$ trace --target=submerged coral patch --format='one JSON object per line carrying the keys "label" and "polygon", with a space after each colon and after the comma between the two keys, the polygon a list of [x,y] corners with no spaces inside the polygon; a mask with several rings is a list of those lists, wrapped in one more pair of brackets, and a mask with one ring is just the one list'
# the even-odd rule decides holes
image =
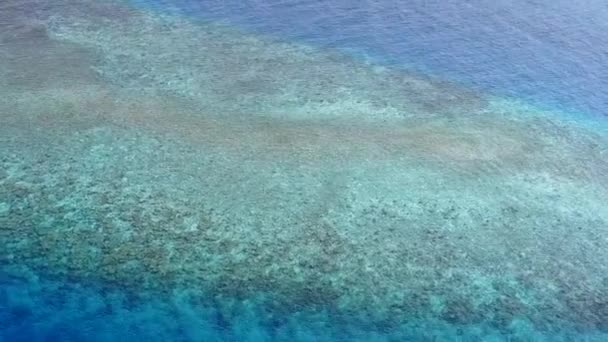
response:
{"label": "submerged coral patch", "polygon": [[371,65],[337,53],[251,35],[225,25],[196,22],[110,2],[102,4],[66,1],[68,12],[58,3],[36,12],[37,22],[13,33],[52,45],[41,60],[20,59],[19,41],[2,37],[0,72],[11,76],[56,65],[65,52],[78,60],[69,73],[51,72],[40,79],[0,81],[0,258],[0,338],[12,339],[25,329],[24,339],[112,340],[118,333],[158,340],[406,340],[503,339],[509,336],[526,340],[565,341],[580,338],[603,341],[608,328],[607,283],[608,239],[606,133],[603,129],[511,101],[492,98],[449,83]]}

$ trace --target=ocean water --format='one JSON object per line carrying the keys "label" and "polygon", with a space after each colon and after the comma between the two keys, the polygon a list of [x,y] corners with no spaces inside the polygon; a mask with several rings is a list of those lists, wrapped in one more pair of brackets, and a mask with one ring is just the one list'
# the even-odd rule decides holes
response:
{"label": "ocean water", "polygon": [[170,9],[185,15],[226,21],[254,31],[292,40],[302,41],[319,46],[340,49],[352,54],[363,55],[376,61],[454,81],[483,91],[521,98],[542,105],[586,112],[597,115],[608,115],[608,72],[604,62],[608,54],[607,24],[608,8],[604,2],[595,0],[576,3],[569,1],[498,1],[488,4],[484,1],[419,1],[399,2],[379,0],[361,1],[337,0],[328,1],[308,0],[295,2],[280,0],[265,1],[251,0],[244,1],[136,0],[141,4],[163,11]]}
{"label": "ocean water", "polygon": [[606,124],[606,5],[595,0],[583,3],[518,1],[479,2],[301,1],[174,1],[12,0],[0,2],[0,341],[388,341],[604,341],[608,340],[608,132]]}

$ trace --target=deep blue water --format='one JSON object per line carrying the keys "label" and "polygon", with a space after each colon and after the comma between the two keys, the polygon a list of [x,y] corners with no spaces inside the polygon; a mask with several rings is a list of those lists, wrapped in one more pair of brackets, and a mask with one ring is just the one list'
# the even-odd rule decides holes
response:
{"label": "deep blue water", "polygon": [[184,0],[136,0],[163,10],[176,7],[188,15],[225,20],[245,28],[273,35],[290,40],[294,39],[327,47],[344,49],[356,54],[364,54],[374,60],[437,76],[498,94],[523,98],[546,106],[589,112],[596,115],[608,115],[608,34],[608,6],[605,1],[593,0],[578,2],[567,1],[505,0],[493,1],[425,0],[403,1],[375,0],[304,0],[296,1],[274,0],[213,0],[206,1]]}

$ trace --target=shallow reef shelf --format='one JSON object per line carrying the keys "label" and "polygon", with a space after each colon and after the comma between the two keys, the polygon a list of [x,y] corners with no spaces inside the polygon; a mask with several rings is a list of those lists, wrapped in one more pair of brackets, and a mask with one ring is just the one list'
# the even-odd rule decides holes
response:
{"label": "shallow reef shelf", "polygon": [[608,135],[604,123],[539,108],[518,101],[475,92],[456,84],[364,61],[333,51],[248,33],[228,25],[159,12],[123,3],[61,0],[47,6],[35,1],[0,4],[0,70],[0,339],[13,341],[74,340],[128,340],[136,336],[155,341],[262,341],[266,340],[469,341],[605,341],[608,335]]}

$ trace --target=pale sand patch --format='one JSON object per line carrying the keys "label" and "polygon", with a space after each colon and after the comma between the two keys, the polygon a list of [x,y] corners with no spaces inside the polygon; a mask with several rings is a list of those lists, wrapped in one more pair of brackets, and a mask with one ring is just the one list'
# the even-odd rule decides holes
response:
{"label": "pale sand patch", "polygon": [[354,120],[290,120],[257,115],[230,118],[208,114],[197,104],[178,97],[160,96],[152,97],[134,90],[118,89],[110,85],[93,85],[79,88],[56,88],[29,92],[7,93],[0,102],[6,124],[27,129],[53,129],[68,133],[72,129],[84,129],[107,124],[161,134],[236,155],[251,155],[260,160],[269,159],[297,160],[304,164],[320,164],[335,161],[410,159],[425,163],[444,163],[455,170],[472,171],[479,168],[487,172],[489,166],[496,171],[517,172],[544,170],[559,175],[578,175],[580,180],[602,181],[605,177],[600,173],[607,167],[601,156],[604,141],[601,137],[577,128],[575,133],[567,127],[557,127],[550,121],[534,118],[530,121],[510,120],[503,116],[481,120],[474,118],[455,118],[439,120],[400,119],[382,123],[358,122]]}
{"label": "pale sand patch", "polygon": [[389,125],[362,123],[346,120],[335,121],[283,120],[260,116],[241,119],[209,116],[188,107],[188,103],[175,99],[135,95],[129,98],[99,86],[76,88],[59,88],[8,95],[0,104],[5,106],[4,113],[7,122],[14,121],[27,126],[43,128],[76,128],[80,122],[84,127],[109,123],[176,135],[192,141],[236,152],[254,151],[261,159],[266,155],[299,158],[326,158],[333,155],[342,158],[385,158],[405,156],[418,156],[463,162],[470,161],[499,161],[517,157],[524,152],[526,145],[533,145],[535,140],[513,131],[501,132],[498,126],[508,124],[508,122],[470,128],[449,126],[443,123],[436,124],[410,120],[398,120]]}

